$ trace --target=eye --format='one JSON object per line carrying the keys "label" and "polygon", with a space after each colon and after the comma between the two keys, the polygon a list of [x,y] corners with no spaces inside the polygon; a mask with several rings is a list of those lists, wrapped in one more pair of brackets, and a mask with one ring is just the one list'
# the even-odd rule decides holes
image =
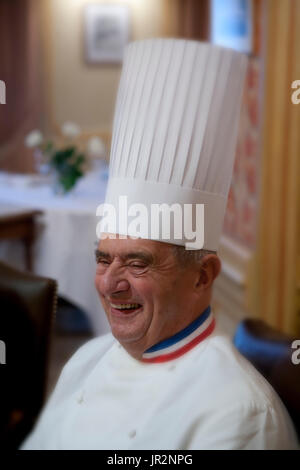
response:
{"label": "eye", "polygon": [[97,264],[102,264],[100,265],[108,266],[109,264],[109,262],[105,259],[101,258],[97,258],[99,259],[96,259]]}
{"label": "eye", "polygon": [[146,264],[139,262],[134,262],[130,263],[126,266],[134,273],[139,274],[144,273],[147,269],[148,266]]}

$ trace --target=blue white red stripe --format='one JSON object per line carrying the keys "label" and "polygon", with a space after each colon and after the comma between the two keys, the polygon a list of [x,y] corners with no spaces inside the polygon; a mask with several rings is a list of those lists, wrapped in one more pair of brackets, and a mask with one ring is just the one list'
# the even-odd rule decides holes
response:
{"label": "blue white red stripe", "polygon": [[185,328],[171,337],[158,343],[145,351],[142,357],[142,362],[155,363],[165,362],[179,357],[184,354],[205,339],[213,332],[215,325],[215,320],[210,308],[209,306],[198,318]]}

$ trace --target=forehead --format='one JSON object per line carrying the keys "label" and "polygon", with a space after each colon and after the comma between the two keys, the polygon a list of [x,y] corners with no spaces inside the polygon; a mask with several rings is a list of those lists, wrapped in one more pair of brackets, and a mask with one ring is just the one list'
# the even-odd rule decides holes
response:
{"label": "forehead", "polygon": [[119,235],[115,235],[116,238],[111,238],[107,237],[100,240],[98,245],[98,249],[111,255],[112,256],[122,256],[128,253],[133,252],[143,252],[148,253],[155,257],[166,256],[171,253],[171,249],[172,245],[165,243],[157,241],[135,238],[128,237],[124,238],[120,238]]}

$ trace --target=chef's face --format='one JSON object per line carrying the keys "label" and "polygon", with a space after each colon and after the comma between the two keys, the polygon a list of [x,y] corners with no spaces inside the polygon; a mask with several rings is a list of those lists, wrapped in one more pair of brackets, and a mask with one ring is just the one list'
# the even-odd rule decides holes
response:
{"label": "chef's face", "polygon": [[169,244],[150,240],[128,238],[124,239],[116,238],[117,239],[106,238],[101,240],[96,253],[97,265],[95,284],[99,294],[114,336],[124,345],[132,345],[143,351],[160,341],[174,334],[186,325],[187,319],[184,313],[192,310],[195,300],[192,286],[194,281],[195,271],[180,268]]}

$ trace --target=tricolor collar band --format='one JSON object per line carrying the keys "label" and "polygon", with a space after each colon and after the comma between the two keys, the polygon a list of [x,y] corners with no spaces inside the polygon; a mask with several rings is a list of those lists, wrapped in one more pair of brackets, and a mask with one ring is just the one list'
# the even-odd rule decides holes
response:
{"label": "tricolor collar band", "polygon": [[185,328],[171,337],[158,343],[145,351],[142,357],[142,362],[153,363],[160,363],[169,361],[178,358],[190,350],[206,338],[213,332],[215,325],[215,320],[210,307],[208,307],[200,316]]}

